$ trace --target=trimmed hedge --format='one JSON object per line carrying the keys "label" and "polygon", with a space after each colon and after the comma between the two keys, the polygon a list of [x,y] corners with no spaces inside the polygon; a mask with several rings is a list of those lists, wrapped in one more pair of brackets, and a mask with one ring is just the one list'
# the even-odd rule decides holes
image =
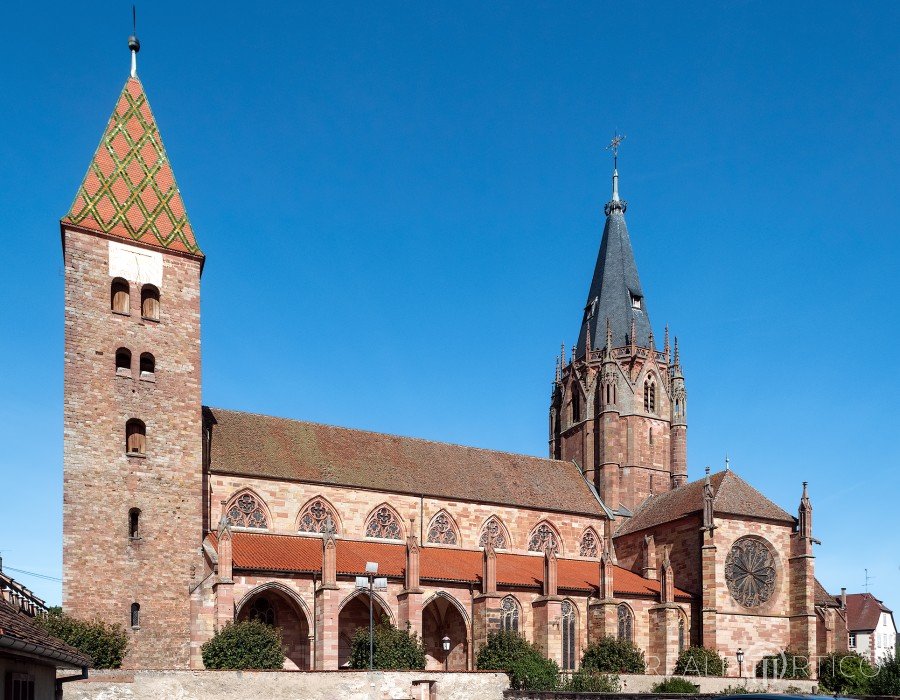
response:
{"label": "trimmed hedge", "polygon": [[511,688],[515,690],[554,690],[558,684],[559,668],[555,661],[546,658],[536,646],[528,642],[518,633],[510,631],[490,633],[487,640],[476,656],[476,669],[481,670],[505,671],[509,677]]}
{"label": "trimmed hedge", "polygon": [[120,625],[106,623],[98,619],[90,620],[83,620],[67,615],[58,608],[52,608],[49,615],[45,617],[36,617],[35,621],[50,634],[60,639],[89,657],[92,661],[91,668],[98,669],[116,669],[120,667],[128,648],[128,638],[126,630]]}
{"label": "trimmed hedge", "polygon": [[582,668],[572,674],[568,681],[563,685],[561,689],[568,692],[617,693],[621,691],[621,683],[619,677],[614,674],[605,674],[594,671],[588,670]]}
{"label": "trimmed hedge", "polygon": [[202,645],[201,650],[204,665],[207,669],[230,670],[275,670],[283,668],[284,656],[280,630],[258,621],[253,620],[227,624],[216,632],[213,637]]}
{"label": "trimmed hedge", "polygon": [[651,693],[669,693],[692,694],[698,694],[699,690],[698,686],[685,678],[677,677],[671,677],[654,685],[651,689]]}
{"label": "trimmed hedge", "polygon": [[646,666],[643,652],[629,640],[621,640],[611,636],[606,636],[598,642],[589,645],[584,651],[581,662],[581,668],[602,673],[627,674],[644,674]]}
{"label": "trimmed hedge", "polygon": [[[404,630],[400,630],[391,623],[386,616],[373,629],[373,668],[383,670],[421,670],[425,668],[426,663],[424,646],[416,633],[411,632],[409,622]],[[351,642],[350,667],[356,669],[369,669],[369,627],[365,626],[357,629]]]}
{"label": "trimmed hedge", "polygon": [[703,647],[689,647],[680,654],[676,662],[674,673],[680,676],[705,676],[720,677],[725,676],[728,666],[728,661],[718,654],[716,650]]}

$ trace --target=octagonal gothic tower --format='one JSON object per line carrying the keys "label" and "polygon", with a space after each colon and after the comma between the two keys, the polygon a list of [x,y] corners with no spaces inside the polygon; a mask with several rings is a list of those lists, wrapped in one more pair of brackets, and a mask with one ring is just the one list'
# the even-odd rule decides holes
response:
{"label": "octagonal gothic tower", "polygon": [[550,457],[575,461],[609,508],[624,515],[632,514],[649,495],[670,490],[687,482],[686,447],[686,392],[676,339],[673,353],[667,327],[662,349],[657,349],[624,215],[627,205],[618,194],[618,173],[614,168],[612,200],[605,207],[606,219],[600,249],[587,299],[577,342],[568,358],[564,347],[557,362],[550,409]]}

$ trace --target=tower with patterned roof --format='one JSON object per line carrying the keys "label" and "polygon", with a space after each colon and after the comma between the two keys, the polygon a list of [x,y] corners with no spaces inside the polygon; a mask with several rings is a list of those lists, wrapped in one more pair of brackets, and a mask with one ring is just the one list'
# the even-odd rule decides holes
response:
{"label": "tower with patterned roof", "polygon": [[60,220],[65,268],[64,433],[64,609],[73,615],[121,623],[130,633],[127,667],[187,666],[191,649],[191,608],[189,591],[203,564],[197,552],[202,539],[201,390],[200,377],[200,277],[204,259],[198,247],[147,97],[134,67],[139,44],[132,37],[132,69],[68,213]]}
{"label": "tower with patterned roof", "polygon": [[[559,357],[550,410],[550,457],[575,461],[597,489],[604,503],[615,512],[630,514],[651,494],[664,492],[687,482],[686,448],[686,391],[676,339],[673,358],[667,327],[661,351],[656,345],[624,215],[628,204],[619,197],[617,167],[613,167],[613,195],[605,208],[606,220],[598,256],[579,331],[578,341],[569,357]],[[611,145],[615,148],[622,139],[618,136]]]}

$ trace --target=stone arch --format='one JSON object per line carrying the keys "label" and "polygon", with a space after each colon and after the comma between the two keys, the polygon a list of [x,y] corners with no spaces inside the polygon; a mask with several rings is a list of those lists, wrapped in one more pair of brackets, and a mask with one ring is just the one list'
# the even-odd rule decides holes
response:
{"label": "stone arch", "polygon": [[[451,671],[468,671],[469,641],[469,620],[464,608],[457,600],[447,593],[440,591],[431,596],[422,608],[422,640],[426,653],[426,669],[441,670],[445,667]],[[445,653],[441,642],[446,635],[450,640],[450,651]]]}
{"label": "stone arch", "polygon": [[285,659],[284,668],[291,670],[309,670],[311,666],[310,659],[311,616],[307,605],[296,591],[279,582],[267,582],[255,587],[242,596],[235,609],[235,620],[241,621],[253,618],[258,611],[254,604],[261,603],[272,616],[270,622],[281,630]]}
{"label": "stone arch", "polygon": [[560,556],[563,554],[563,544],[562,539],[557,529],[547,519],[542,519],[532,529],[528,536],[527,549],[529,551],[539,552],[543,553],[549,545],[555,555]]}
{"label": "stone arch", "polygon": [[458,526],[455,520],[446,509],[442,509],[432,517],[428,526],[425,539],[426,543],[433,544],[453,545],[460,546],[461,540]]}
{"label": "stone arch", "polygon": [[479,531],[478,547],[484,548],[489,539],[492,543],[495,549],[510,549],[511,542],[508,530],[501,519],[496,515],[490,515],[484,522]]}
{"label": "stone arch", "polygon": [[[243,487],[234,492],[223,507],[222,516],[232,527],[252,529],[262,529],[267,530],[271,529],[272,519],[271,513],[264,499],[253,489],[249,487]],[[255,501],[255,507],[251,509],[248,502],[238,503],[244,496],[248,496]]]}
{"label": "stone arch", "polygon": [[[392,624],[396,624],[395,615],[387,601],[380,595],[378,591],[372,591],[372,597],[377,606],[387,615],[389,620]],[[362,597],[368,600],[369,592],[367,589],[356,589],[345,597],[341,602],[338,609],[338,615],[342,612],[346,606],[350,604],[354,599]],[[380,619],[376,617],[376,622]]]}
{"label": "stone arch", "polygon": [[402,518],[392,506],[385,502],[372,509],[366,518],[364,536],[370,538],[396,540],[403,540],[405,536],[405,529]]}
{"label": "stone arch", "polygon": [[[338,609],[338,665],[342,668],[349,666],[353,634],[360,628],[368,628],[369,622],[369,609],[370,601],[368,589],[357,589],[344,598]],[[376,624],[381,621],[382,615],[386,615],[392,624],[396,624],[393,612],[388,604],[377,592],[373,592],[371,599],[373,620]]]}
{"label": "stone arch", "polygon": [[[324,520],[319,517],[317,505],[321,505],[326,510],[326,517],[330,517],[334,526],[334,533],[339,534],[343,532],[343,523],[337,510],[331,502],[324,496],[320,494],[309,498],[299,509],[295,521],[295,531],[312,535],[324,533]],[[311,516],[309,520],[305,520],[307,515]],[[307,527],[312,529],[301,529]]]}
{"label": "stone arch", "polygon": [[597,532],[593,526],[588,526],[585,529],[579,541],[579,556],[592,558],[597,559],[602,551],[602,541]]}

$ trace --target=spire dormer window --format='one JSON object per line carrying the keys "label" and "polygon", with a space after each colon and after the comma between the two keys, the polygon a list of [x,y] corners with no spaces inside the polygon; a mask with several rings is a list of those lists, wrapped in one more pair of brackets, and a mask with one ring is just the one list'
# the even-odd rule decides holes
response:
{"label": "spire dormer window", "polygon": [[637,310],[642,310],[642,296],[634,293],[630,293],[631,307]]}

